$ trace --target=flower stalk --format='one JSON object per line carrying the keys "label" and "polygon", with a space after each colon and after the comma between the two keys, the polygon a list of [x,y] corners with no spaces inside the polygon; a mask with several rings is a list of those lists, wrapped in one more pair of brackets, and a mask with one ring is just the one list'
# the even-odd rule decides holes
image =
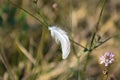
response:
{"label": "flower stalk", "polygon": [[105,68],[103,71],[103,76],[104,74],[103,79],[104,80],[108,80],[108,79],[109,75],[108,77],[109,70],[108,69],[110,65],[111,64],[112,64],[114,60],[114,56],[116,56],[111,52],[105,52],[105,54],[100,57],[100,64],[104,64]]}
{"label": "flower stalk", "polygon": [[94,44],[95,38],[98,31],[99,24],[101,20],[102,15],[105,7],[106,3],[107,0],[103,0],[102,8],[99,15],[96,26],[95,27],[94,32],[90,43],[90,47],[89,45],[87,56],[84,68],[84,71],[86,71],[86,69],[88,62],[91,51],[92,52],[95,45]]}

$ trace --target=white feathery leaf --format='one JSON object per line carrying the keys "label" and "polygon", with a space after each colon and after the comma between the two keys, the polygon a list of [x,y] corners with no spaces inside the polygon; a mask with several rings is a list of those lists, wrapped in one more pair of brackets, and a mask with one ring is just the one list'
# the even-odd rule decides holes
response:
{"label": "white feathery leaf", "polygon": [[50,27],[49,28],[50,32],[51,30],[51,35],[54,39],[55,37],[55,39],[57,43],[60,42],[62,50],[62,58],[65,59],[67,58],[70,52],[70,41],[68,36],[67,33],[58,27],[56,26],[52,26]]}

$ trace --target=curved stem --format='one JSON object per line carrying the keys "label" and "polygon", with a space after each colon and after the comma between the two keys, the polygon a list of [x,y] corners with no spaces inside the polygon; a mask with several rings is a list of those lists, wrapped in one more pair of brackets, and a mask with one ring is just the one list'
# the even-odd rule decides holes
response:
{"label": "curved stem", "polygon": [[10,0],[8,0],[11,4],[24,11],[33,17],[41,23],[39,24],[45,25],[46,28],[49,28],[47,27],[51,25],[46,24],[34,15],[29,12],[23,8],[17,5]]}
{"label": "curved stem", "polygon": [[45,24],[49,26],[51,24],[48,24],[47,20],[45,18],[41,13],[39,7],[38,9],[37,4],[34,3],[33,5],[35,10],[38,14],[40,17],[41,18],[44,20],[42,21],[46,23]]}

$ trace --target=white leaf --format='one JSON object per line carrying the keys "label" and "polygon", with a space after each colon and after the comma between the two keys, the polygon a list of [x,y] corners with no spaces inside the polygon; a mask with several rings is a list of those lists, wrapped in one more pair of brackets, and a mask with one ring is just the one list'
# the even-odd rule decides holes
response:
{"label": "white leaf", "polygon": [[56,42],[60,42],[62,50],[62,58],[65,59],[67,58],[70,52],[70,41],[66,32],[56,26],[51,26],[52,27],[49,27],[50,32],[51,30],[51,35],[54,39],[55,37]]}

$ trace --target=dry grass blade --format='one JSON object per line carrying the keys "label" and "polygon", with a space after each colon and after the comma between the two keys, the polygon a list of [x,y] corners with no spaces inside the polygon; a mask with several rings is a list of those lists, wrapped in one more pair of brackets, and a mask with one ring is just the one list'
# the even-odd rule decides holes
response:
{"label": "dry grass blade", "polygon": [[[66,61],[64,61],[58,64],[58,66],[56,66],[53,68],[53,70],[50,71],[48,73],[44,73],[40,75],[37,79],[37,80],[52,80],[54,78],[60,75],[61,74],[69,71],[69,70],[68,68],[70,68],[70,65],[68,65]],[[76,66],[75,63],[71,63],[74,64],[74,66]],[[66,63],[68,66],[67,67],[65,67],[66,66]],[[49,66],[50,66],[50,65]],[[73,66],[72,66],[73,67]],[[46,68],[47,68],[47,67]]]}
{"label": "dry grass blade", "polygon": [[[12,71],[6,58],[4,54],[3,55],[4,52],[2,48],[1,49],[0,58],[2,62],[7,70],[9,74],[11,79],[14,80],[15,80],[15,79],[14,75]],[[1,79],[0,78],[0,80],[1,80]]]}
{"label": "dry grass blade", "polygon": [[36,62],[36,61],[28,51],[17,41],[15,43],[18,50],[19,50],[32,62],[35,66]]}

